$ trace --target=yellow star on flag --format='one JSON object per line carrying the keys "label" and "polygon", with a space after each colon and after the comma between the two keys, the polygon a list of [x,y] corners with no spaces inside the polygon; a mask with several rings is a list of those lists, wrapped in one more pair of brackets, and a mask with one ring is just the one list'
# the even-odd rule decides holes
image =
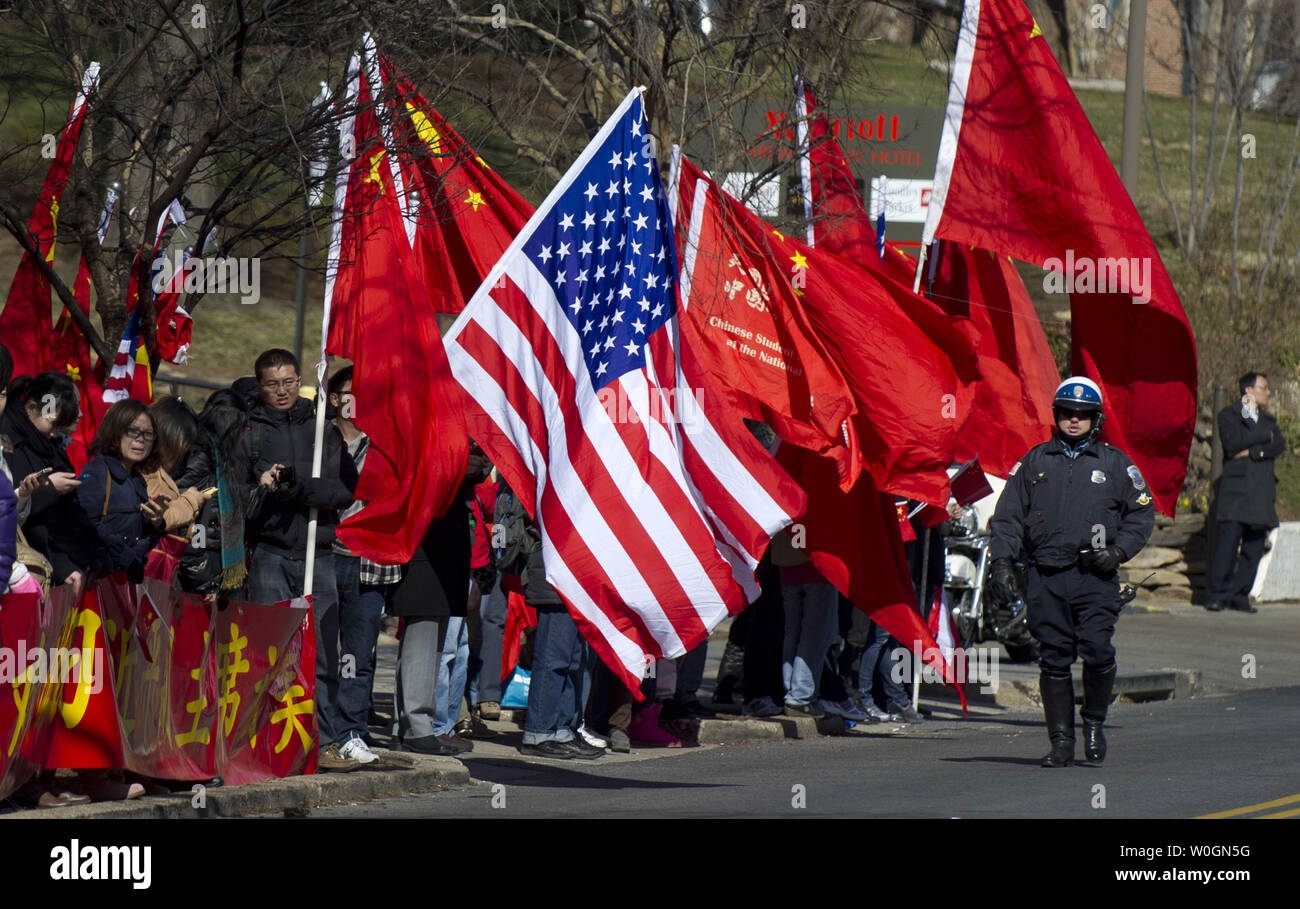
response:
{"label": "yellow star on flag", "polygon": [[795,263],[795,266],[802,269],[807,267],[807,261],[805,256],[801,253],[796,252],[790,259]]}
{"label": "yellow star on flag", "polygon": [[1043,35],[1041,29],[1035,19],[1031,18],[1032,22],[1033,20],[1033,25],[1030,36],[1029,35],[1030,39]]}
{"label": "yellow star on flag", "polygon": [[[59,208],[59,204],[58,200],[52,200],[49,207],[50,211],[52,232],[57,236],[57,225]],[[47,263],[53,263],[55,256],[55,241],[52,240],[46,256]]]}
{"label": "yellow star on flag", "polygon": [[475,213],[478,207],[483,204],[485,204],[483,197],[480,193],[474,190],[469,190],[468,194],[465,200],[472,208]]}
{"label": "yellow star on flag", "polygon": [[379,185],[380,192],[383,193],[383,180],[379,170],[381,162],[385,153],[383,149],[374,154],[371,158],[369,173],[365,178],[365,182],[373,182]]}
{"label": "yellow star on flag", "polygon": [[439,154],[441,139],[437,130],[428,119],[426,115],[412,104],[407,101],[406,106],[418,137],[428,145],[434,154]]}
{"label": "yellow star on flag", "polygon": [[78,367],[71,363],[67,363],[65,367],[66,374],[75,382],[80,382],[80,372]]}

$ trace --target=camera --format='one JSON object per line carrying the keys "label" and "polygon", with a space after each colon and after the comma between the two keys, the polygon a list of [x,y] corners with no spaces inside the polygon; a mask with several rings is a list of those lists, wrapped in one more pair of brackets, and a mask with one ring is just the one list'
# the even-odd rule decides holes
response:
{"label": "camera", "polygon": [[277,475],[277,485],[292,485],[296,479],[296,472],[294,466],[290,465],[279,468]]}

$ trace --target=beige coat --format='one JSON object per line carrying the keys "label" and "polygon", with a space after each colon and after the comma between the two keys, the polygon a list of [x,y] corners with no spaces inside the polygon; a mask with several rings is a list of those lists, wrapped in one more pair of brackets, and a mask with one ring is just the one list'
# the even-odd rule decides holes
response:
{"label": "beige coat", "polygon": [[197,488],[192,487],[181,493],[174,481],[166,471],[161,468],[143,475],[146,481],[148,494],[151,498],[161,495],[167,495],[170,501],[164,513],[165,533],[181,535],[188,538],[191,525],[201,511],[204,501],[202,494]]}

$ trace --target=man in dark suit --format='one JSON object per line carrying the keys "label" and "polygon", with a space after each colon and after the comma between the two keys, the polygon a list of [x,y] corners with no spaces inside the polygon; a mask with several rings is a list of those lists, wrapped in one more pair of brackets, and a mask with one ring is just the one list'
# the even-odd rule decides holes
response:
{"label": "man in dark suit", "polygon": [[1287,447],[1275,417],[1263,410],[1271,395],[1266,375],[1250,371],[1239,379],[1241,401],[1226,408],[1217,415],[1217,427],[1224,451],[1224,467],[1216,487],[1215,510],[1218,527],[1218,537],[1210,567],[1207,609],[1214,612],[1229,609],[1251,613],[1258,612],[1248,601],[1268,531],[1279,524],[1275,509],[1276,487],[1274,461]]}

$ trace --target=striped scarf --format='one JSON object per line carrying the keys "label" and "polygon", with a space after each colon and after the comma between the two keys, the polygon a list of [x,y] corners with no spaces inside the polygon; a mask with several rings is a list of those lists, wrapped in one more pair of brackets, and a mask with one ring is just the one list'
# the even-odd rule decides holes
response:
{"label": "striped scarf", "polygon": [[244,584],[247,576],[244,541],[244,517],[241,503],[233,494],[222,460],[219,448],[213,439],[213,451],[217,484],[217,496],[220,518],[222,573],[221,588],[227,590],[238,588]]}

